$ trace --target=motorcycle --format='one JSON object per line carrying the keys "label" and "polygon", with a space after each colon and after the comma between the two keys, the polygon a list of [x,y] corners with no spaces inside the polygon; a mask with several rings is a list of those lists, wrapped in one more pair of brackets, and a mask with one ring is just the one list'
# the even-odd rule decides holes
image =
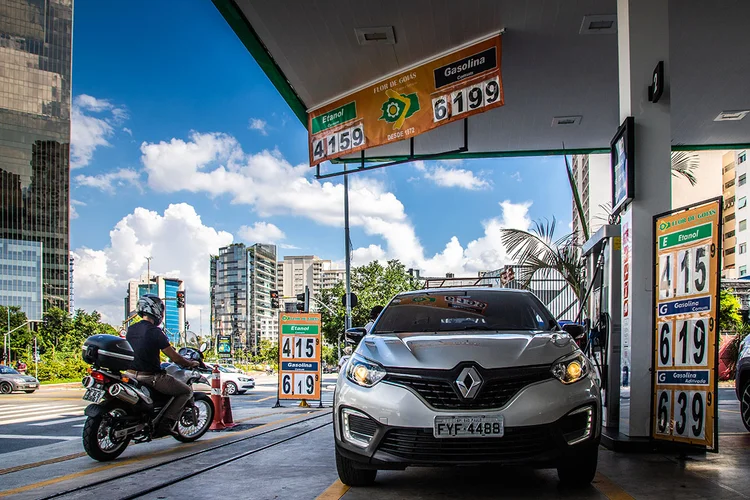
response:
{"label": "motorcycle", "polygon": [[[92,366],[90,374],[81,381],[86,390],[83,399],[92,403],[85,409],[86,420],[82,435],[84,448],[91,458],[100,461],[112,461],[122,454],[131,441],[138,444],[168,435],[159,431],[159,424],[168,406],[174,399],[122,373],[128,369],[133,359],[133,352],[129,343],[120,337],[108,335],[96,335],[88,338],[83,347],[83,359]],[[207,432],[213,420],[215,409],[209,396],[200,392],[195,392],[191,401],[186,404],[175,428],[174,438],[185,443],[196,441]],[[181,348],[178,352],[187,359],[201,362],[199,368],[183,368],[173,363],[163,363],[162,367],[170,375],[190,386],[194,383],[210,384],[205,374],[212,373],[203,362],[203,353],[207,347],[205,343],[199,349]]]}

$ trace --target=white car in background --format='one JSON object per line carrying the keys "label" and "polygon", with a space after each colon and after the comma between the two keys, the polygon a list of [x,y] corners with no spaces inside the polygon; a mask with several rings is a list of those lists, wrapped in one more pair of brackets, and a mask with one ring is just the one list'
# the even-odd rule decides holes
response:
{"label": "white car in background", "polygon": [[242,372],[234,371],[238,368],[219,365],[218,366],[220,373],[220,379],[222,386],[226,388],[226,394],[229,395],[243,394],[248,391],[255,388],[255,379],[252,377]]}

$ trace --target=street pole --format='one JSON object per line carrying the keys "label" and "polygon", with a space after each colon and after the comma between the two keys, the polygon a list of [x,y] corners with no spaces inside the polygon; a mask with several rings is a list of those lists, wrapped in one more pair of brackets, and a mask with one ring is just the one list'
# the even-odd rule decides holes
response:
{"label": "street pole", "polygon": [[349,210],[348,187],[348,176],[346,173],[347,168],[345,162],[344,167],[344,208],[345,230],[345,270],[346,292],[346,306],[345,329],[351,328],[351,271],[350,231],[349,222]]}
{"label": "street pole", "polygon": [[11,329],[10,316],[10,307],[6,305],[7,317],[7,330],[5,344],[5,350],[6,352],[5,357],[7,365],[11,367],[10,354],[10,350],[9,345]]}
{"label": "street pole", "polygon": [[153,257],[149,256],[150,257],[146,257],[147,263],[147,278],[148,292],[146,293],[151,293],[150,274],[150,262]]}
{"label": "street pole", "polygon": [[35,372],[35,377],[38,381],[38,349],[37,338],[35,335],[34,340],[34,352]]}

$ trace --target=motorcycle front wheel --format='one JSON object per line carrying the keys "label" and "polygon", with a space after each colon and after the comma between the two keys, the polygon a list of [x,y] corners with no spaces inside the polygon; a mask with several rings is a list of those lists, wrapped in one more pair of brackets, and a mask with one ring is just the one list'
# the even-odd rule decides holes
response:
{"label": "motorcycle front wheel", "polygon": [[205,434],[210,427],[214,417],[214,407],[211,398],[205,394],[201,393],[194,393],[194,406],[198,411],[197,420],[191,415],[192,409],[190,405],[186,405],[182,415],[178,422],[176,428],[178,434],[174,436],[178,441],[185,442],[192,442],[198,439]]}
{"label": "motorcycle front wheel", "polygon": [[116,429],[114,425],[117,421],[118,417],[126,417],[127,411],[121,407],[115,407],[94,417],[88,417],[85,423],[83,431],[83,443],[86,453],[95,460],[104,462],[114,460],[122,454],[128,445],[130,440],[130,436],[118,439],[113,435]]}

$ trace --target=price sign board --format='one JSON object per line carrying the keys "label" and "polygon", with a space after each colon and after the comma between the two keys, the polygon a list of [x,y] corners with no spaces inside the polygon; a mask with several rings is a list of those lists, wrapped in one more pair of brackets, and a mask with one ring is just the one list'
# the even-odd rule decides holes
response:
{"label": "price sign board", "polygon": [[289,399],[300,400],[304,399],[315,400],[320,399],[321,389],[321,352],[322,348],[321,337],[321,315],[316,313],[293,313],[281,312],[279,316],[279,368],[278,395],[279,399]]}
{"label": "price sign board", "polygon": [[501,73],[501,35],[498,34],[454,51],[437,56],[333,101],[308,113],[309,153],[311,166],[368,148],[408,139],[438,127],[503,105],[504,101]]}
{"label": "price sign board", "polygon": [[722,229],[722,202],[719,198],[657,216],[654,220],[655,247],[654,336],[652,435],[655,439],[678,442],[718,451],[718,348],[719,344],[718,323]]}

